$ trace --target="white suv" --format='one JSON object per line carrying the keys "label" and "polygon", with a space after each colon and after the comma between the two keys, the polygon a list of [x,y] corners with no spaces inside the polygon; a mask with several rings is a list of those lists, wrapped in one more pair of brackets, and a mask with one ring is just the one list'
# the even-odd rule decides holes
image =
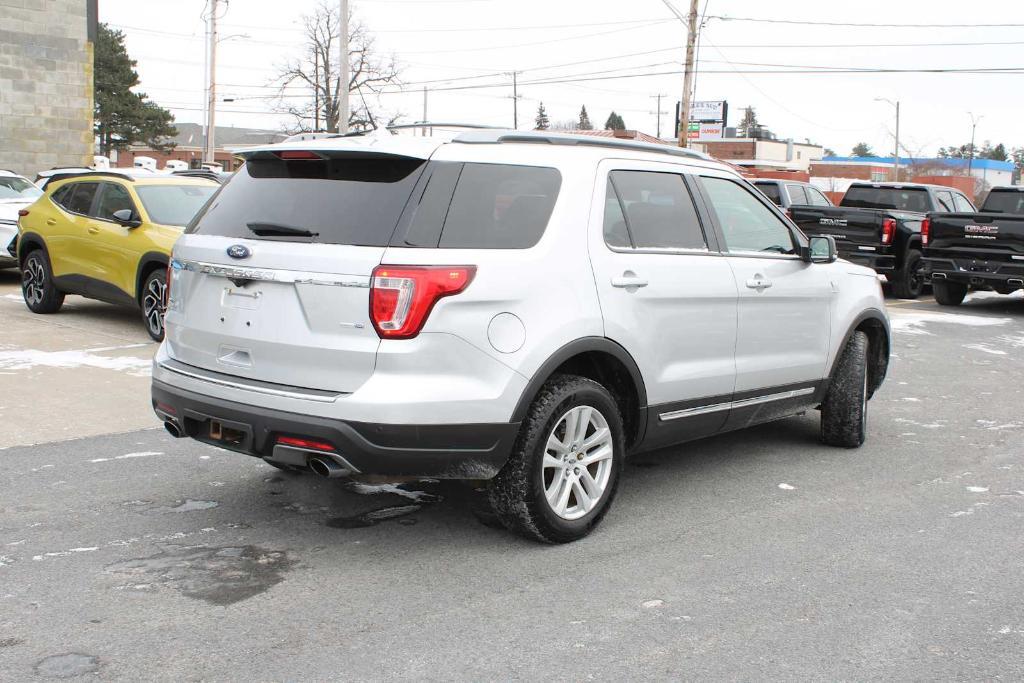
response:
{"label": "white suv", "polygon": [[587,534],[610,508],[625,456],[820,408],[824,442],[854,448],[865,439],[866,403],[885,377],[891,342],[879,281],[872,270],[837,260],[832,238],[807,239],[768,199],[728,168],[702,155],[671,147],[574,136],[487,130],[440,138],[377,135],[298,141],[245,150],[246,163],[197,216],[173,249],[165,337],[154,361],[152,401],[168,431],[262,458],[281,468],[311,469],[322,476],[384,475],[487,480],[488,500],[497,518],[508,528],[547,542],[568,542]]}

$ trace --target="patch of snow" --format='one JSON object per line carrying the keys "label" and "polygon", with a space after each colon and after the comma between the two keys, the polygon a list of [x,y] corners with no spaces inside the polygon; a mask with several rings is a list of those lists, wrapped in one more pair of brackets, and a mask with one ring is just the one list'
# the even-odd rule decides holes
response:
{"label": "patch of snow", "polygon": [[932,323],[957,324],[976,327],[997,326],[1011,324],[1012,318],[1002,318],[964,314],[945,313],[900,309],[898,310],[890,310],[890,322],[893,332],[901,332],[905,334],[928,335],[933,334],[925,329],[925,325]]}
{"label": "patch of snow", "polygon": [[915,397],[904,397],[899,400],[906,402],[920,402],[920,399]]}
{"label": "patch of snow", "polygon": [[126,350],[150,346],[149,344],[130,344],[118,346],[79,350],[57,351],[52,352],[30,349],[0,351],[0,370],[29,370],[38,367],[47,367],[67,369],[88,367],[125,372],[133,376],[145,377],[151,374],[151,359],[128,356],[115,357],[99,355],[106,352]]}
{"label": "patch of snow", "polygon": [[71,555],[77,553],[91,552],[99,549],[99,547],[78,547],[63,551],[51,552],[40,555],[33,556],[33,561],[39,561],[49,557],[62,557]]}
{"label": "patch of snow", "polygon": [[648,600],[641,603],[641,606],[648,609],[655,608],[659,608],[665,606],[665,602],[660,599],[655,599],[651,600]]}
{"label": "patch of snow", "polygon": [[973,493],[983,493],[989,491],[989,487],[971,486],[966,486],[966,490]]}
{"label": "patch of snow", "polygon": [[963,348],[979,351],[993,355],[1008,355],[1005,351],[993,348],[985,344],[980,343],[976,344],[971,344],[963,345]]}
{"label": "patch of snow", "polygon": [[780,483],[779,485],[778,483],[778,488],[784,490],[795,490],[796,487],[791,485],[787,483]]}

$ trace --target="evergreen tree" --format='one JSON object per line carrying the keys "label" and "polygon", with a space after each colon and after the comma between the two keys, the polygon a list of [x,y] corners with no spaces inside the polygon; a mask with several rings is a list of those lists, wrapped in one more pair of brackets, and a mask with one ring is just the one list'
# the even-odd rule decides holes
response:
{"label": "evergreen tree", "polygon": [[535,120],[535,130],[547,130],[549,127],[549,121],[543,102],[540,102]]}
{"label": "evergreen tree", "polygon": [[738,131],[743,138],[751,137],[760,126],[756,116],[756,112],[753,107],[749,106],[744,109],[744,115],[738,126]]}
{"label": "evergreen tree", "polygon": [[582,130],[593,130],[593,125],[590,120],[585,105],[583,105],[580,112],[579,119],[577,126],[577,129]]}
{"label": "evergreen tree", "polygon": [[166,142],[166,138],[176,135],[178,130],[173,126],[174,117],[169,111],[150,101],[144,93],[135,93],[130,90],[139,84],[138,74],[134,69],[136,62],[129,57],[124,46],[124,34],[100,23],[94,53],[94,134],[98,137],[101,153],[107,155],[114,149],[123,149],[133,144],[144,143],[156,150],[163,151],[173,148],[174,144]]}
{"label": "evergreen tree", "polygon": [[1002,143],[992,146],[987,140],[978,156],[981,158],[990,159],[998,161],[1007,161],[1009,157],[1005,147]]}
{"label": "evergreen tree", "polygon": [[831,157],[836,156],[836,153],[833,149],[825,147],[823,151],[823,156],[827,157]]}
{"label": "evergreen tree", "polygon": [[871,157],[876,155],[868,144],[864,142],[859,142],[852,148],[852,156],[859,157]]}
{"label": "evergreen tree", "polygon": [[605,130],[625,130],[626,128],[624,121],[620,115],[612,111],[607,120],[604,127]]}

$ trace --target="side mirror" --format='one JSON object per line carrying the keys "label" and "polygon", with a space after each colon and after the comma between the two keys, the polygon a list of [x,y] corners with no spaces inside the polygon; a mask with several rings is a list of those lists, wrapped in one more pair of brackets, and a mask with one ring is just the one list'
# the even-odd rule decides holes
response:
{"label": "side mirror", "polygon": [[806,261],[813,263],[832,263],[836,261],[838,257],[838,251],[834,237],[825,235],[823,236],[811,236],[809,239],[809,244],[806,251],[807,256]]}
{"label": "side mirror", "polygon": [[113,212],[112,218],[119,224],[130,229],[136,228],[140,226],[141,222],[132,209],[124,209]]}

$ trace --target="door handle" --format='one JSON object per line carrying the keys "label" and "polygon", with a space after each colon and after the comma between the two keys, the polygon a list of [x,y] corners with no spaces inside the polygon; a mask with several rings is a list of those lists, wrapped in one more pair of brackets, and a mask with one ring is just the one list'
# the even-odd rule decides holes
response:
{"label": "door handle", "polygon": [[648,281],[635,275],[632,271],[626,271],[623,275],[611,278],[611,283],[613,287],[620,288],[636,288],[645,287],[648,285]]}
{"label": "door handle", "polygon": [[96,226],[89,226],[87,231],[91,234],[97,234],[100,232],[100,228]]}
{"label": "door handle", "polygon": [[56,225],[57,224],[57,220],[52,218],[50,218],[46,220],[46,224],[50,226]]}
{"label": "door handle", "polygon": [[772,287],[772,282],[760,276],[755,276],[755,277],[747,280],[746,287],[751,289],[755,289],[759,291]]}

